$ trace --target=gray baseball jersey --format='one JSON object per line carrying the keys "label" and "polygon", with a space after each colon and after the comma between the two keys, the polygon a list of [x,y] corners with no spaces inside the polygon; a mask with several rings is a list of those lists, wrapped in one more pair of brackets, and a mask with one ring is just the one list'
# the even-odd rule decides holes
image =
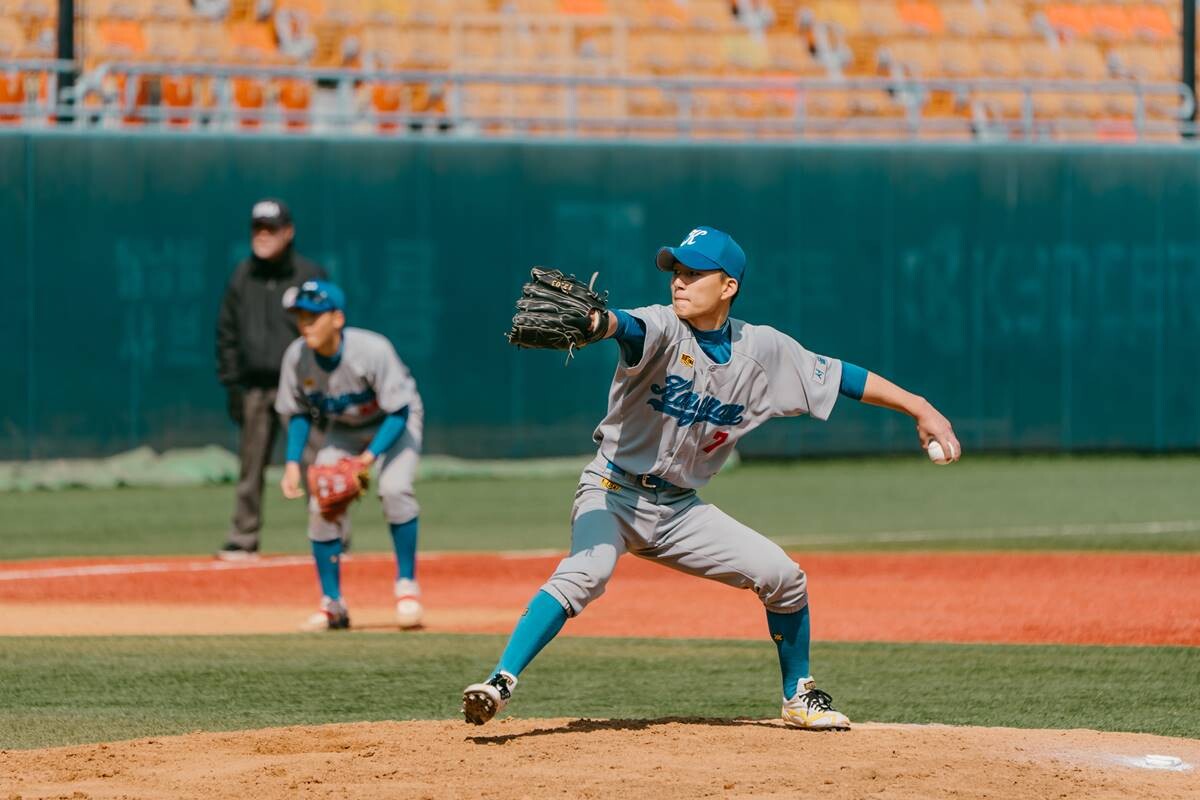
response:
{"label": "gray baseball jersey", "polygon": [[342,357],[336,368],[328,372],[317,363],[315,353],[305,345],[303,338],[296,339],[284,353],[275,410],[284,417],[316,411],[335,424],[353,427],[360,427],[376,423],[388,414],[409,406],[410,414],[423,411],[415,382],[388,339],[380,334],[357,328],[344,328]]}
{"label": "gray baseball jersey", "polygon": [[609,397],[608,412],[593,434],[601,455],[629,472],[654,475],[682,488],[698,488],[706,484],[727,459],[738,439],[772,417],[807,415],[826,420],[838,397],[842,365],[839,360],[811,353],[790,337],[773,328],[731,319],[732,355],[727,364],[714,364],[699,346],[691,329],[666,305],[654,305],[628,311],[646,324],[643,358],[634,366],[618,362]]}
{"label": "gray baseball jersey", "polygon": [[[385,336],[362,329],[343,329],[343,350],[338,366],[328,372],[317,363],[314,352],[305,346],[303,338],[297,339],[285,350],[275,410],[284,417],[317,411],[331,422],[324,445],[316,454],[315,463],[324,464],[363,452],[370,443],[384,417],[407,406],[409,411],[405,430],[398,440],[378,458],[376,483],[386,519],[391,523],[403,523],[417,516],[420,510],[413,492],[423,437],[423,405],[414,379]],[[333,522],[323,519],[313,498],[309,498],[309,537],[317,542],[349,537],[351,521],[349,511]]]}

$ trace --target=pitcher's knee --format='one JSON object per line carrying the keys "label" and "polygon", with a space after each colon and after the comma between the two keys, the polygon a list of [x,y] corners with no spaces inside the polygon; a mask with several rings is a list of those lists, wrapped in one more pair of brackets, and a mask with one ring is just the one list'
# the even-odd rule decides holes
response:
{"label": "pitcher's knee", "polygon": [[769,610],[784,613],[798,611],[807,605],[807,578],[803,570],[794,562],[788,559],[779,563],[756,585],[756,590],[765,607]]}
{"label": "pitcher's knee", "polygon": [[585,607],[604,593],[611,571],[603,574],[587,570],[570,569],[564,570],[560,568],[541,588],[560,602],[572,617],[578,615]]}

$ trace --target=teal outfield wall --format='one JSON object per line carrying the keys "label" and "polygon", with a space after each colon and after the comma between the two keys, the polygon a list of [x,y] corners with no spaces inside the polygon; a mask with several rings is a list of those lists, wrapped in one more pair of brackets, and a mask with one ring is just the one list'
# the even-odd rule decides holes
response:
{"label": "teal outfield wall", "polygon": [[[598,277],[618,308],[666,300],[666,279],[651,266],[657,246],[676,243],[696,223],[729,229],[743,243],[751,263],[735,315],[780,327],[814,350],[853,360],[930,397],[950,416],[966,446],[977,450],[1188,449],[1200,443],[1200,152],[1189,149],[1002,147],[652,145],[284,139],[62,134],[0,134],[0,233],[3,239],[2,339],[8,346],[0,411],[0,459],[105,454],[145,443],[160,448],[235,440],[214,375],[213,330],[219,297],[232,264],[247,251],[247,209],[260,195],[280,195],[294,207],[300,250],[324,263],[348,291],[351,323],[387,333],[412,368],[427,405],[428,450],[474,457],[586,452],[605,399],[616,346],[600,342],[564,368],[561,354],[513,350],[504,340],[514,298],[530,264],[547,264]],[[829,423],[778,420],[744,441],[744,453],[781,455],[889,451],[915,447],[911,424],[893,414],[843,401]]]}

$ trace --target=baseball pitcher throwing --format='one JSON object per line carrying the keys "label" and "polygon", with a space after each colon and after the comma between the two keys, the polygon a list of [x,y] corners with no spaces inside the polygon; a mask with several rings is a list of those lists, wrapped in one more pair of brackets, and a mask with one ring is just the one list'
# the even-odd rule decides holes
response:
{"label": "baseball pitcher throwing", "polygon": [[808,415],[825,421],[841,396],[897,410],[913,417],[922,446],[937,442],[950,462],[961,452],[950,423],[929,402],[860,367],[811,352],[780,331],[730,318],[730,308],[744,281],[747,257],[731,236],[711,227],[697,227],[676,247],[663,247],[656,255],[657,268],[670,274],[671,304],[609,311],[602,296],[569,276],[536,268],[520,299],[509,338],[517,346],[571,349],[605,338],[616,339],[620,351],[605,416],[594,433],[599,453],[583,471],[573,507],[571,551],[531,600],[488,680],[466,687],[461,708],[468,723],[484,724],[508,704],[523,669],[558,633],[568,618],[578,615],[603,592],[619,558],[628,552],[686,573],[755,591],[765,607],[769,632],[777,648],[782,675],[782,719],[791,726],[810,729],[847,729],[848,717],[834,709],[830,695],[816,687],[810,666],[810,617],[806,575],[779,546],[696,495],[719,469],[741,437],[772,417]]}
{"label": "baseball pitcher throwing", "polygon": [[393,541],[397,562],[395,588],[397,621],[402,628],[419,627],[422,613],[415,573],[419,507],[413,493],[423,434],[423,405],[413,378],[388,339],[376,332],[345,326],[345,301],[342,289],[329,281],[307,281],[283,300],[295,317],[300,335],[284,352],[275,410],[288,421],[287,461],[280,489],[288,499],[302,497],[300,461],[314,417],[329,422],[326,439],[308,473],[310,499],[308,532],[322,594],[321,608],[304,627],[312,629],[348,629],[349,616],[340,587],[340,560],[350,532],[349,506],[367,487],[367,472],[378,461],[378,489]]}

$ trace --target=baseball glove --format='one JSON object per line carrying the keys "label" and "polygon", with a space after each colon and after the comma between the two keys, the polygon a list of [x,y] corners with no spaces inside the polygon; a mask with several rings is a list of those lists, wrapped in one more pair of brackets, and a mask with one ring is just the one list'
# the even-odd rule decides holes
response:
{"label": "baseball glove", "polygon": [[[534,267],[531,271],[531,280],[524,284],[521,297],[516,302],[517,311],[513,318],[511,330],[507,334],[508,341],[518,347],[572,351],[602,338],[607,329],[606,311],[607,292],[599,294],[593,290],[594,274],[591,283],[585,284],[576,279],[574,275],[566,275],[560,271]],[[591,311],[600,311],[600,320],[596,330],[591,330]]]}
{"label": "baseball glove", "polygon": [[316,501],[322,517],[329,521],[334,521],[344,514],[351,503],[367,492],[369,484],[369,469],[358,458],[345,457],[334,463],[321,465],[313,465],[308,468],[307,477],[310,493]]}

